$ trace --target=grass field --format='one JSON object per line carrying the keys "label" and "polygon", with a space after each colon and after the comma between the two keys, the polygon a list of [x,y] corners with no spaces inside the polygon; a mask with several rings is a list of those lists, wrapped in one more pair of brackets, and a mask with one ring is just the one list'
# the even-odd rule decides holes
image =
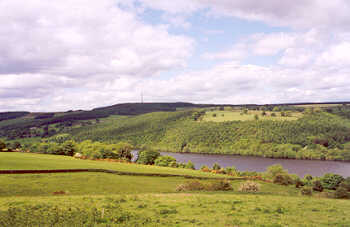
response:
{"label": "grass field", "polygon": [[[228,110],[222,111],[217,110],[215,111],[207,111],[203,118],[204,121],[222,122],[227,121],[248,121],[255,120],[254,116],[257,115],[259,116],[259,120],[276,120],[280,121],[285,120],[296,120],[302,116],[302,114],[294,111],[290,117],[281,117],[279,112],[275,112],[276,116],[277,117],[272,117],[270,111],[266,111],[267,116],[262,116],[262,111],[248,111],[248,114],[241,114],[241,111],[236,110],[234,111],[226,111]],[[215,117],[213,116],[215,113]]]}
{"label": "grass field", "polygon": [[51,155],[28,153],[8,152],[0,152],[0,170],[36,170],[49,169],[47,170],[56,169],[84,169],[88,168],[95,169],[107,169],[127,172],[144,173],[163,173],[167,174],[188,175],[207,177],[224,177],[223,175],[219,175],[192,170],[178,168],[162,167],[147,165],[130,164],[126,163],[110,162],[102,161],[84,160],[76,159],[72,157],[66,156]]}
{"label": "grass field", "polygon": [[[172,193],[176,192],[176,187],[181,184],[193,180],[180,177],[159,177],[137,176],[122,176],[104,173],[57,173],[55,174],[29,174],[7,175],[0,175],[0,197],[7,196],[52,196],[55,192],[62,191],[69,195],[98,195],[121,194],[156,193]],[[298,195],[299,190],[292,186],[288,187],[270,183],[260,182],[261,186],[261,190],[258,194],[264,195],[267,194],[294,196]],[[231,183],[236,193],[243,180],[232,180]],[[204,184],[208,183],[215,180],[200,180]]]}
{"label": "grass field", "polygon": [[[22,197],[0,198],[0,223],[11,224],[21,223],[34,226],[59,226],[191,226],[279,226],[316,226],[349,226],[350,220],[349,212],[350,202],[345,200],[335,200],[299,197],[293,197],[266,195],[262,196],[258,195],[244,194],[239,195],[235,194],[216,193],[198,194],[176,194],[164,194],[119,195],[101,196],[65,196],[43,197]],[[92,219],[95,225],[88,224]],[[11,209],[8,207],[17,207]]]}
{"label": "grass field", "polygon": [[[234,191],[199,192],[194,191],[185,193],[176,192],[176,186],[191,180],[181,177],[124,176],[102,173],[57,173],[55,174],[34,174],[0,175],[0,226],[120,226],[250,226],[350,226],[350,200],[325,199],[315,192],[312,196],[301,196],[298,189],[293,186],[283,186],[270,183],[262,182],[260,191],[255,193],[242,193],[238,189],[243,180],[234,180],[230,181]],[[198,176],[221,176],[198,171],[131,164],[103,162],[99,161],[77,160],[69,157],[26,153],[0,153],[0,169],[49,169],[72,168],[102,168],[141,173],[165,173],[182,174]],[[215,179],[199,181],[204,184],[209,184]]]}

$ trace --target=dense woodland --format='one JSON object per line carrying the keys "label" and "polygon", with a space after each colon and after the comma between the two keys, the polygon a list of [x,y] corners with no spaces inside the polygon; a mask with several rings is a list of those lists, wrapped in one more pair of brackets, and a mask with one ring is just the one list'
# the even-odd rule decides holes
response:
{"label": "dense woodland", "polygon": [[[169,105],[163,108],[183,108],[179,110],[173,110],[128,116],[115,115],[110,112],[105,112],[107,117],[100,118],[95,116],[92,121],[86,121],[85,115],[79,112],[67,113],[46,119],[41,117],[32,122],[52,121],[56,124],[44,125],[44,127],[30,128],[31,132],[37,130],[37,137],[49,138],[57,134],[66,133],[75,141],[80,142],[87,140],[112,144],[126,142],[138,148],[146,148],[156,150],[178,152],[214,153],[248,155],[277,158],[334,160],[350,160],[350,107],[346,105],[319,107],[305,107],[285,105],[251,106],[237,107],[243,110],[252,110],[271,111],[280,115],[285,112],[291,111],[303,113],[301,118],[292,121],[272,120],[231,121],[223,122],[209,122],[201,121],[201,118],[206,111],[210,111],[214,108],[220,109],[225,107],[202,106],[202,108],[186,108],[189,104],[180,103],[174,106]],[[23,136],[14,136],[18,131],[17,125],[26,125],[25,119],[19,118],[0,122],[0,130],[4,137],[8,133],[8,139],[15,139]],[[57,119],[72,118],[72,116],[84,116],[73,124],[67,124],[71,121],[56,121]],[[135,105],[134,108],[135,113],[140,112]],[[154,109],[160,109],[155,105]],[[232,105],[232,109],[237,108]],[[79,122],[79,127],[75,124]]]}

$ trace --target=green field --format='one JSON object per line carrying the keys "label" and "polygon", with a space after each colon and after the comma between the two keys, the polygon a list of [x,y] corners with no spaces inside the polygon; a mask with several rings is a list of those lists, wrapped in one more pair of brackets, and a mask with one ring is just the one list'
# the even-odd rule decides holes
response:
{"label": "green field", "polygon": [[168,174],[185,175],[189,175],[207,177],[217,177],[224,176],[204,172],[186,169],[165,167],[161,167],[150,165],[141,165],[129,163],[108,162],[104,161],[82,160],[67,156],[50,155],[29,153],[8,152],[0,152],[0,170],[38,170],[49,169],[47,170],[56,169],[84,169],[88,168],[93,169],[105,169],[121,171],[127,172],[144,173],[161,173]]}
{"label": "green field", "polygon": [[[298,189],[293,186],[283,186],[259,181],[261,188],[259,192],[253,193],[242,193],[238,189],[243,180],[230,180],[233,191],[222,191],[210,192],[206,191],[176,192],[176,187],[180,184],[193,180],[182,177],[126,176],[103,173],[59,173],[55,174],[32,174],[0,175],[0,226],[348,226],[350,219],[349,213],[350,205],[350,200],[325,199],[319,193],[315,193],[311,196],[301,196]],[[77,160],[69,157],[49,155],[21,153],[0,153],[0,169],[50,169],[73,168],[106,168],[122,171],[142,173],[164,173],[183,174],[197,176],[220,176],[199,171],[130,164],[83,160]],[[204,184],[208,184],[217,180],[212,179],[199,181]]]}
{"label": "green field", "polygon": [[288,121],[292,120],[296,120],[301,117],[302,117],[302,113],[295,112],[291,113],[291,116],[287,117],[281,117],[280,113],[278,112],[273,112],[277,115],[274,117],[271,116],[272,111],[266,111],[266,115],[262,117],[262,111],[249,110],[247,114],[242,114],[240,110],[228,111],[229,110],[221,111],[217,110],[215,111],[207,111],[203,118],[203,121],[221,122],[230,121],[250,121],[255,120],[254,116],[258,114],[259,120],[272,120],[281,121],[288,120]]}
{"label": "green field", "polygon": [[[137,176],[121,176],[113,174],[101,173],[56,173],[54,174],[29,174],[7,175],[0,175],[0,197],[9,196],[52,196],[56,192],[62,191],[69,195],[98,195],[121,194],[156,193],[175,193],[177,186],[188,181],[192,181],[192,179],[188,179],[181,177],[159,177]],[[261,191],[255,194],[266,195],[279,195],[296,196],[300,192],[293,186],[288,187],[264,182],[260,182],[261,186]],[[231,183],[236,192],[231,192],[230,194],[234,193],[239,194],[238,190],[239,186],[244,180],[232,180]],[[216,180],[199,180],[205,184]]]}
{"label": "green field", "polygon": [[10,224],[25,223],[17,226],[63,226],[272,226],[316,226],[349,226],[350,220],[349,211],[350,205],[349,201],[299,197],[291,197],[271,195],[261,195],[218,193],[175,193],[165,194],[153,193],[151,194],[94,196],[68,196],[36,197],[10,197],[0,198],[0,223]]}

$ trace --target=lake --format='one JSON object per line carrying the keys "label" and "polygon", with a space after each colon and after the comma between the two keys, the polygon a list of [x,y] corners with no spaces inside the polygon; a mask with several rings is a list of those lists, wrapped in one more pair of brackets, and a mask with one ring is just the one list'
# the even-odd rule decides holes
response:
{"label": "lake", "polygon": [[[308,160],[279,159],[275,159],[259,157],[243,156],[232,155],[214,154],[205,154],[183,153],[161,152],[161,155],[166,155],[174,157],[179,163],[188,162],[190,159],[198,170],[202,165],[207,165],[208,167],[212,167],[214,163],[218,163],[221,167],[225,167],[234,166],[240,171],[252,171],[261,172],[265,171],[268,166],[276,164],[280,164],[291,173],[296,174],[302,178],[305,174],[310,174],[314,176],[321,176],[327,173],[334,173],[339,174],[345,177],[350,177],[350,162],[330,161]],[[137,155],[137,150],[132,153]]]}

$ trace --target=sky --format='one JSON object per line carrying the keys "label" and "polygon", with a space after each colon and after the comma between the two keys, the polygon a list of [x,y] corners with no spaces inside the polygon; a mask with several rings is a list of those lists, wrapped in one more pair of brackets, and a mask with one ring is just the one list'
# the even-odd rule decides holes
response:
{"label": "sky", "polygon": [[268,104],[273,103],[350,101],[350,0],[297,0],[291,1],[271,0],[267,1],[255,0],[176,0],[172,1],[158,0],[57,0],[50,1],[36,0],[0,0],[0,111],[62,111],[93,108],[127,102],[140,102],[142,92],[145,102],[181,102],[231,104]]}

